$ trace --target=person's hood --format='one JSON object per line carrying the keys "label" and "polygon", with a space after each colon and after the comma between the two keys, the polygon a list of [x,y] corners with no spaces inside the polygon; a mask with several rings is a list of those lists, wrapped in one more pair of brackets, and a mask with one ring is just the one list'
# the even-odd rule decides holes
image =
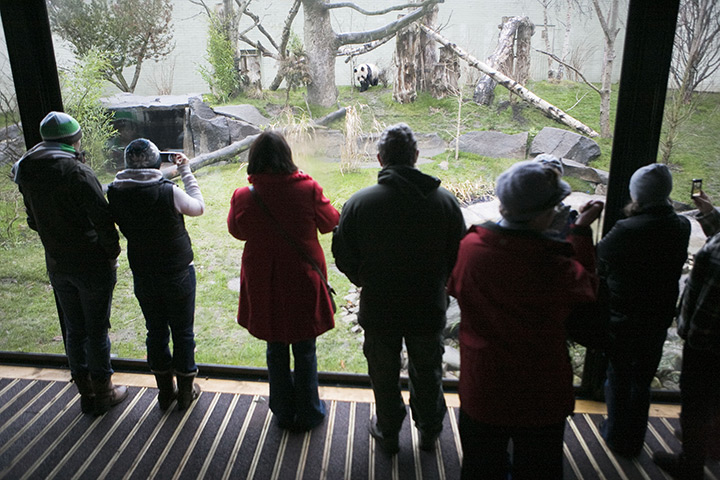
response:
{"label": "person's hood", "polygon": [[63,143],[47,141],[44,141],[39,143],[26,152],[13,166],[11,170],[11,174],[15,183],[20,184],[21,180],[44,177],[49,170],[67,168],[67,163],[57,161],[50,163],[53,160],[65,160],[80,161],[80,154],[71,146]]}
{"label": "person's hood", "polygon": [[117,173],[113,182],[113,186],[119,189],[137,188],[140,187],[158,183],[160,181],[164,178],[162,173],[159,169],[149,168],[145,168],[141,169],[126,169]]}
{"label": "person's hood", "polygon": [[393,165],[383,168],[378,174],[378,184],[391,186],[397,189],[406,195],[418,195],[424,198],[439,188],[441,182],[438,178],[427,175],[414,167]]}

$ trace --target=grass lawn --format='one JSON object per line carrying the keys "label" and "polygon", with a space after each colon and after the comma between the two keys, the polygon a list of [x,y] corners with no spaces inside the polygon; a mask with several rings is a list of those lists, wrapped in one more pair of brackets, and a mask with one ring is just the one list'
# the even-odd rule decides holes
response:
{"label": "grass lawn", "polygon": [[[238,162],[206,167],[196,172],[207,205],[205,216],[185,219],[194,247],[198,282],[196,320],[197,362],[261,367],[265,365],[265,345],[236,324],[237,290],[234,281],[239,275],[242,244],[227,233],[225,221],[233,189],[247,185],[245,164]],[[30,231],[25,221],[21,198],[9,177],[9,166],[2,166],[0,180],[0,328],[0,350],[51,353],[63,353],[63,347],[52,293],[45,270],[43,249],[35,232]],[[376,88],[362,94],[345,87],[340,87],[340,104],[355,106],[368,130],[375,124],[382,126],[404,121],[419,133],[436,132],[449,142],[454,138],[460,108],[460,133],[475,130],[499,130],[507,133],[530,132],[531,138],[545,126],[562,127],[538,112],[522,105],[497,104],[507,99],[507,94],[499,91],[494,107],[482,107],[466,100],[461,105],[456,98],[436,100],[422,94],[413,105],[393,104],[391,89]],[[676,185],[673,197],[688,204],[690,178],[703,177],[705,189],[718,205],[720,198],[720,95],[705,95],[690,122],[685,125],[672,164]],[[145,358],[144,321],[132,291],[132,279],[127,263],[124,240],[111,320],[112,352],[122,358]],[[440,178],[447,187],[479,182],[492,187],[495,177],[514,161],[463,154],[456,160],[452,149],[419,168]],[[336,328],[318,339],[318,363],[321,371],[366,372],[359,335],[350,332],[350,326],[338,319]],[[341,173],[338,162],[321,162],[299,156],[295,158],[300,167],[318,180],[337,209],[357,190],[376,182],[377,168],[364,168],[352,173]],[[557,85],[538,83],[529,86],[536,93],[598,131],[598,98],[584,86],[572,83]],[[341,303],[351,285],[333,266],[329,234],[320,238],[330,266],[330,282],[338,293],[337,300]],[[237,99],[235,103],[253,103],[269,116],[270,106],[284,103],[285,92],[268,92],[263,100]],[[606,169],[609,164],[612,143],[610,139],[598,139],[602,155],[594,165]],[[291,103],[297,107],[305,108],[300,92],[292,92]],[[99,172],[102,183],[110,182],[115,172]],[[571,182],[576,190],[588,188],[583,182]],[[331,111],[317,109],[311,116],[318,117]],[[344,129],[343,122],[336,122],[331,128]]]}

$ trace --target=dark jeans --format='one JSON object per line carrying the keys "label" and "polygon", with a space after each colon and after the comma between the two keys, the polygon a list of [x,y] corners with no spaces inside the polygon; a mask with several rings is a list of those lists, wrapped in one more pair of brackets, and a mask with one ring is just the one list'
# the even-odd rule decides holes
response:
{"label": "dark jeans", "polygon": [[[539,427],[498,426],[479,422],[468,416],[461,408],[459,416],[459,430],[463,453],[461,479],[466,480],[482,479],[495,480],[521,480],[530,479],[537,480],[542,479],[555,480],[563,478],[563,442],[565,422]],[[511,455],[507,452],[510,440],[513,446]]]}
{"label": "dark jeans", "polygon": [[702,479],[704,475],[703,471],[706,455],[707,440],[711,434],[712,419],[720,412],[720,355],[716,352],[710,352],[693,349],[686,343],[683,350],[683,362],[680,382],[682,410],[681,415],[683,462],[682,466],[688,479]]}
{"label": "dark jeans", "polygon": [[[270,396],[269,405],[271,410],[283,427],[296,427],[302,429],[313,428],[322,422],[326,412],[324,404],[319,398],[316,347],[315,338],[290,345],[276,342],[268,342],[266,352],[269,380]],[[294,372],[290,368],[290,351],[291,347],[294,360]]]}
{"label": "dark jeans", "polygon": [[49,277],[62,312],[66,329],[65,347],[72,376],[84,377],[89,373],[93,379],[104,380],[113,374],[110,359],[111,344],[108,335],[109,323],[113,290],[116,283],[116,270],[102,267],[97,272],[68,274],[70,273],[49,272]]}
{"label": "dark jeans", "polygon": [[663,346],[666,336],[666,330],[646,331],[642,339],[617,338],[615,349],[609,359],[605,389],[605,400],[607,405],[608,417],[600,433],[612,449],[619,453],[630,456],[639,454],[643,446],[647,426],[650,403],[650,387],[662,355]]}
{"label": "dark jeans", "polygon": [[442,331],[425,335],[408,335],[373,333],[366,332],[363,349],[367,362],[376,404],[377,421],[378,427],[382,433],[389,436],[397,434],[401,428],[406,412],[400,386],[401,352],[404,339],[408,354],[409,362],[408,368],[411,412],[417,428],[425,434],[432,435],[442,430],[442,423],[447,410],[442,387],[442,358],[444,350]]}
{"label": "dark jeans", "polygon": [[[186,270],[171,274],[134,275],[134,291],[144,315],[147,329],[146,343],[148,364],[153,372],[165,372],[173,369],[177,372],[183,374],[195,372],[197,368],[194,357],[195,344],[194,337],[194,322],[196,281],[195,268],[190,264]],[[173,350],[171,355],[169,343],[172,333]]]}

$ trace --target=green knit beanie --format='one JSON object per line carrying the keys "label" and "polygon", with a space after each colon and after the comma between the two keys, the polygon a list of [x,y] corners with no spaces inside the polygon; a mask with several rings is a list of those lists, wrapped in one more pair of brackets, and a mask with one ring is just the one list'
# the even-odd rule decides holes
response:
{"label": "green knit beanie", "polygon": [[40,123],[40,134],[44,141],[52,141],[71,145],[79,141],[82,135],[81,129],[79,123],[71,116],[62,112],[50,111]]}

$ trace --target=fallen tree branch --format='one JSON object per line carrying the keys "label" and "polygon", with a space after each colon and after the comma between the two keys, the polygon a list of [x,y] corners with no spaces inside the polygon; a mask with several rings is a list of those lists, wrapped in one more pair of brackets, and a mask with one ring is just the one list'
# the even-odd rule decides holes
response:
{"label": "fallen tree branch", "polygon": [[[193,172],[203,167],[226,160],[230,160],[246,150],[248,150],[253,142],[259,134],[255,134],[244,138],[220,149],[200,155],[191,159],[189,163],[190,167]],[[343,107],[313,122],[315,126],[325,126],[335,120],[344,117],[348,108]],[[178,170],[176,166],[172,166],[162,170],[163,176],[168,179],[172,179],[179,176]]]}
{"label": "fallen tree branch", "polygon": [[599,133],[538,96],[523,86],[513,79],[494,69],[471,55],[443,36],[426,26],[421,24],[421,28],[432,38],[439,43],[451,50],[460,58],[464,60],[471,66],[481,71],[492,78],[499,84],[510,91],[516,94],[522,99],[531,105],[539,109],[555,120],[571,127],[591,137],[598,137]]}

